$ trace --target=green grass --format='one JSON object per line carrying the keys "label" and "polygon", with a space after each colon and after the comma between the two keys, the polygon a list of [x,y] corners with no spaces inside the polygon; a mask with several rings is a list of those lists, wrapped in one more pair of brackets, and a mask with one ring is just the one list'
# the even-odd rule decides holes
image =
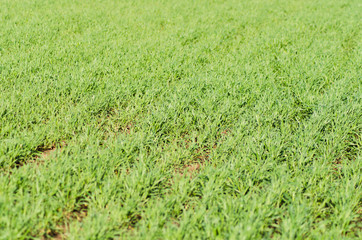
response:
{"label": "green grass", "polygon": [[174,1],[58,0],[0,0],[0,239],[302,239],[360,239],[362,235],[362,89],[361,2],[357,0],[261,0],[253,1],[225,0]]}

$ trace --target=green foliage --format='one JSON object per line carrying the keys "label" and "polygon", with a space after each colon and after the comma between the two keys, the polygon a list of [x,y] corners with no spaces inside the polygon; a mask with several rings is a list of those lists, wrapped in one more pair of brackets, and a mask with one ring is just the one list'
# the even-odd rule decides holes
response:
{"label": "green foliage", "polygon": [[275,0],[240,1],[234,0],[165,1],[65,0],[0,0],[0,239],[44,239],[48,238],[91,239],[360,239],[362,226],[362,137],[361,6],[358,0],[323,0],[319,1]]}

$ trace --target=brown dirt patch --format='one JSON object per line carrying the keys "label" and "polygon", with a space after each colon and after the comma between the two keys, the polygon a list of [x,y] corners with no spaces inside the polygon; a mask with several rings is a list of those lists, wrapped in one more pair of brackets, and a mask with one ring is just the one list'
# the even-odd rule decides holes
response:
{"label": "brown dirt patch", "polygon": [[65,219],[64,223],[57,225],[56,229],[49,230],[43,233],[41,239],[44,240],[52,239],[57,240],[62,240],[67,239],[67,233],[69,229],[70,222],[76,221],[81,222],[88,214],[88,206],[86,203],[82,204],[81,204],[79,208],[68,213],[65,213]]}
{"label": "brown dirt patch", "polygon": [[25,164],[34,163],[38,165],[44,162],[44,160],[46,160],[50,159],[53,154],[59,149],[61,150],[61,149],[67,145],[64,140],[62,142],[50,145],[51,146],[41,146],[37,148],[38,154],[31,160],[24,163],[23,162],[23,166]]}
{"label": "brown dirt patch", "polygon": [[193,174],[199,172],[207,161],[210,161],[210,156],[211,152],[215,149],[230,135],[231,131],[227,129],[217,133],[217,138],[215,142],[208,146],[200,144],[197,137],[193,139],[188,138],[188,134],[186,133],[181,136],[181,142],[179,146],[188,149],[193,145],[197,147],[194,151],[194,156],[190,162],[179,168],[176,168],[175,173],[176,174],[181,176],[186,175],[192,177]]}

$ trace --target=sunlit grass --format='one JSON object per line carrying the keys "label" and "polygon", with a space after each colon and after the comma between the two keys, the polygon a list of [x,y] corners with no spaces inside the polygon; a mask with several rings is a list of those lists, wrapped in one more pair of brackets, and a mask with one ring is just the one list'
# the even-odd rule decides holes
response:
{"label": "sunlit grass", "polygon": [[361,239],[362,194],[361,151],[362,112],[361,49],[361,4],[358,0],[346,1],[338,0],[306,1],[289,0],[227,1],[81,1],[59,0],[12,1],[0,0],[0,239],[64,238],[69,239],[277,239]]}

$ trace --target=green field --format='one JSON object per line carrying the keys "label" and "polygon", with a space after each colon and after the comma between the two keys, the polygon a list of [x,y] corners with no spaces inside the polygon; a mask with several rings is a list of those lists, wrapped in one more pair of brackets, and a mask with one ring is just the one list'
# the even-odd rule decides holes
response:
{"label": "green field", "polygon": [[362,239],[362,3],[358,0],[182,0],[133,0],[0,0],[0,239],[262,239]]}

